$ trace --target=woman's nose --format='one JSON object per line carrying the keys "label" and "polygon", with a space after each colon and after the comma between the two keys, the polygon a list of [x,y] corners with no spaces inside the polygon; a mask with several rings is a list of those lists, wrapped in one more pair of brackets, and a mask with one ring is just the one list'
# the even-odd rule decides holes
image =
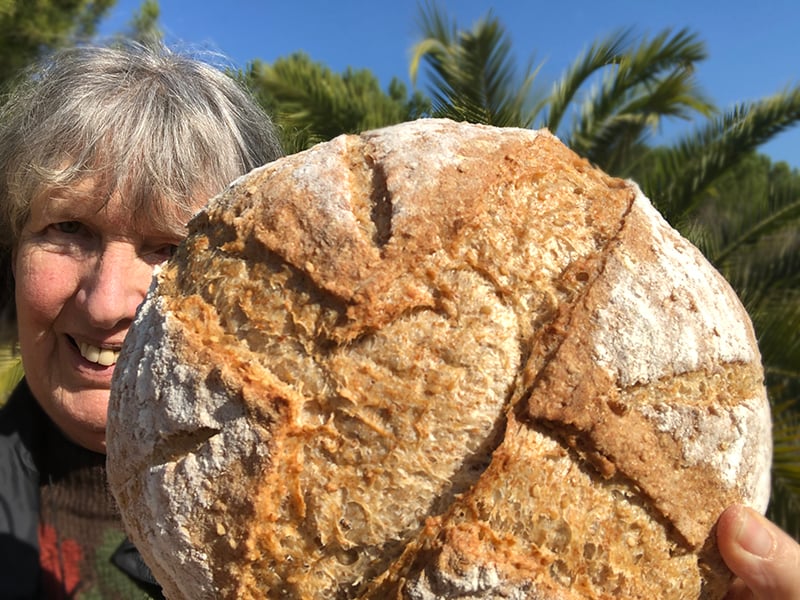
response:
{"label": "woman's nose", "polygon": [[78,305],[82,308],[92,326],[105,329],[113,328],[122,322],[132,320],[148,289],[152,276],[152,266],[140,258],[132,244],[124,243],[115,243],[107,246],[91,260],[87,261],[87,267],[77,294]]}

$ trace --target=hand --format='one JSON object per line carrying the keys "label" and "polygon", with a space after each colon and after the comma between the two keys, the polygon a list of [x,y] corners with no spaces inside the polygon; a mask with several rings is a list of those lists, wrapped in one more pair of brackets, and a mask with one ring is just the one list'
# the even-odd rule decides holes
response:
{"label": "hand", "polygon": [[718,520],[717,538],[718,546],[723,558],[728,566],[738,578],[726,598],[730,600],[800,600],[800,545],[782,530],[752,509],[736,505],[727,509]]}

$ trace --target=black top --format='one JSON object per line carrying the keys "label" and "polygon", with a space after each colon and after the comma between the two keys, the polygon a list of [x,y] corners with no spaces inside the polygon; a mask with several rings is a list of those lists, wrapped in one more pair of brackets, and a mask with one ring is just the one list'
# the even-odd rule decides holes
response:
{"label": "black top", "polygon": [[[41,566],[39,540],[42,484],[46,484],[44,473],[52,473],[53,457],[49,457],[55,442],[67,451],[61,455],[82,456],[92,462],[104,464],[104,457],[83,449],[65,439],[34,399],[24,379],[16,388],[6,404],[0,410],[0,599],[40,599],[48,596]],[[157,583],[134,546],[126,539],[116,549],[110,559],[117,570],[125,573],[136,586],[154,598],[163,598]],[[66,468],[62,459],[59,468]]]}

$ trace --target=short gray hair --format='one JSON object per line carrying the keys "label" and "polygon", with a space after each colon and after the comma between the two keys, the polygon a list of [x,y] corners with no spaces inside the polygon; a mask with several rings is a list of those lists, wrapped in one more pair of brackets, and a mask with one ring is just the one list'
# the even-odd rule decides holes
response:
{"label": "short gray hair", "polygon": [[247,91],[219,68],[188,54],[176,53],[165,47],[130,44],[122,46],[82,46],[58,52],[29,70],[12,91],[0,114],[0,243],[15,247],[33,198],[56,187],[67,187],[89,176],[100,182],[108,196],[117,189],[134,214],[158,218],[190,213],[238,176],[283,154],[271,121]]}
{"label": "short gray hair", "polygon": [[7,93],[0,111],[0,270],[0,280],[5,279],[0,294],[0,339],[9,334],[3,329],[14,321],[13,282],[10,272],[11,257],[30,213],[32,200],[57,188],[66,188],[91,176],[96,193],[107,199],[117,191],[134,218],[154,219],[167,229],[181,235],[190,216],[209,199],[237,177],[284,154],[274,126],[252,95],[237,81],[205,57],[173,51],[164,46],[129,44],[109,46],[81,46],[56,52],[24,72]]}

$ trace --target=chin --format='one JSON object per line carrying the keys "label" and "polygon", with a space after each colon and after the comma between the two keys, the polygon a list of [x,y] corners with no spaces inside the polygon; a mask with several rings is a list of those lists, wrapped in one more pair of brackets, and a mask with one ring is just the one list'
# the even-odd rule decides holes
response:
{"label": "chin", "polygon": [[105,433],[107,417],[108,397],[108,391],[103,394],[98,392],[79,395],[78,399],[72,398],[71,402],[63,403],[56,415],[47,410],[56,424],[71,441],[83,447],[96,452],[105,453]]}

